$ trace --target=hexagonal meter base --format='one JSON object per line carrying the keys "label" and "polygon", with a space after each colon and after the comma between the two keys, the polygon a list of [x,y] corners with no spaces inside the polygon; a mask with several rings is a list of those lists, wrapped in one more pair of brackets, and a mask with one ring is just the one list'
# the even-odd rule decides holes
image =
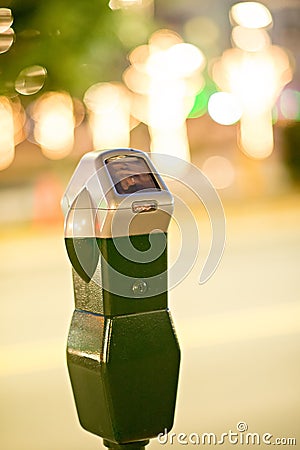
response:
{"label": "hexagonal meter base", "polygon": [[123,444],[129,449],[141,448],[145,446],[137,443],[155,437],[165,429],[170,430],[173,424],[180,359],[180,351],[169,312],[165,310],[111,317],[75,310],[70,329],[68,343],[67,361],[80,423],[87,430],[105,439],[109,444],[109,448],[121,449],[115,445]]}

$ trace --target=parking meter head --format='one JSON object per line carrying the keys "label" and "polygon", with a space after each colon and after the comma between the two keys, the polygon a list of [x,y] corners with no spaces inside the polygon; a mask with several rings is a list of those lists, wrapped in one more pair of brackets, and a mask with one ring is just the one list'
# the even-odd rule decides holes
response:
{"label": "parking meter head", "polygon": [[65,214],[65,237],[69,258],[76,272],[86,281],[92,279],[97,265],[97,249],[93,239],[112,238],[150,234],[160,231],[166,233],[173,209],[173,199],[162,179],[156,171],[149,158],[142,152],[130,149],[118,149],[102,152],[92,152],[85,155],[77,167],[66,190],[62,203],[62,207]]}
{"label": "parking meter head", "polygon": [[[138,151],[119,149],[99,153],[87,154],[76,170],[66,191],[64,203],[71,205],[66,213],[65,230],[65,240],[68,254],[74,270],[75,306],[93,312],[111,315],[143,312],[167,308],[167,243],[166,234],[173,208],[173,199],[163,181],[145,154]],[[98,305],[91,306],[90,295],[91,289],[96,283],[100,288],[102,296],[97,296]],[[81,174],[82,169],[87,173],[87,181]],[[132,192],[126,194],[118,192],[124,192],[128,187]],[[84,182],[83,188],[77,181]],[[141,302],[141,298],[149,300]],[[144,289],[139,288],[144,284]]]}

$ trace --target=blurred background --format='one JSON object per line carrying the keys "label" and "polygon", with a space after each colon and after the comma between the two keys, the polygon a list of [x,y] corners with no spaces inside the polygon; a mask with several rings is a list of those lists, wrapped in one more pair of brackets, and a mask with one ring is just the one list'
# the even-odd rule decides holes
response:
{"label": "blurred background", "polygon": [[[182,351],[182,365],[174,431],[178,433],[226,432],[241,421],[247,422],[250,432],[270,433],[277,437],[296,437],[299,443],[300,395],[300,298],[299,294],[300,214],[299,193],[300,171],[300,0],[266,0],[262,3],[225,0],[93,0],[84,1],[3,0],[0,5],[0,300],[1,397],[0,444],[6,450],[101,449],[100,440],[81,429],[78,423],[65,363],[65,345],[73,307],[71,272],[63,242],[63,218],[60,209],[60,199],[81,156],[90,150],[129,146],[149,152],[167,153],[192,162],[204,172],[218,191],[223,203],[227,222],[227,241],[224,255],[218,270],[204,286],[197,283],[211,240],[209,221],[204,208],[197,199],[177,186],[196,218],[200,237],[200,251],[193,269],[170,294],[170,305]],[[178,257],[178,234],[175,226],[170,227],[170,262]],[[161,448],[155,440],[149,448]]]}

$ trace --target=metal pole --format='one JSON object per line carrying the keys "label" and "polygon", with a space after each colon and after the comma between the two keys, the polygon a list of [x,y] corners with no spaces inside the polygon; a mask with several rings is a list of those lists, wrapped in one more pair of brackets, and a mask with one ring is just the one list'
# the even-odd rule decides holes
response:
{"label": "metal pole", "polygon": [[120,444],[115,443],[104,439],[103,442],[106,447],[112,450],[145,450],[146,445],[149,443],[149,440],[139,441],[130,443]]}

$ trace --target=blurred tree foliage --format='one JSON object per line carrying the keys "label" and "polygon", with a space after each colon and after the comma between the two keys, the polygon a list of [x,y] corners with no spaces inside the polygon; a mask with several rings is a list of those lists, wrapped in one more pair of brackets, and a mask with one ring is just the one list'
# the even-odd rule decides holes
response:
{"label": "blurred tree foliage", "polygon": [[16,39],[9,51],[0,55],[0,94],[12,95],[14,91],[14,83],[20,71],[25,68],[32,65],[40,65],[45,67],[48,74],[46,82],[42,92],[49,90],[67,90],[74,96],[81,97],[87,88],[94,83],[103,81],[120,80],[123,71],[127,65],[126,57],[129,50],[137,45],[145,43],[154,26],[152,20],[136,12],[120,11],[112,11],[108,6],[108,1],[104,0],[9,0],[2,2],[1,7],[7,7],[11,9],[15,20],[12,25],[16,35]]}
{"label": "blurred tree foliage", "polygon": [[300,122],[292,123],[284,129],[284,136],[285,142],[283,158],[285,164],[289,171],[291,178],[293,182],[299,185],[300,183]]}

